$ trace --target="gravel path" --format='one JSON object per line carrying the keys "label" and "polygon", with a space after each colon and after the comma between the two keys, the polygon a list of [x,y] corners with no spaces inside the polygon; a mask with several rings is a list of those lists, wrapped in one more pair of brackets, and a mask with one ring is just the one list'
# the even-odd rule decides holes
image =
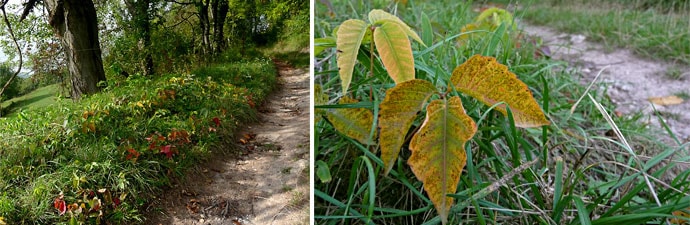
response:
{"label": "gravel path", "polygon": [[309,70],[292,68],[280,62],[276,62],[280,72],[278,90],[270,97],[265,105],[259,108],[259,122],[241,130],[236,139],[241,152],[239,157],[221,157],[214,159],[189,174],[187,178],[173,187],[154,207],[162,207],[162,210],[156,210],[148,216],[147,224],[197,224],[212,225],[229,224],[234,225],[309,224],[309,87]]}
{"label": "gravel path", "polygon": [[[609,85],[604,85],[606,93],[616,106],[616,115],[621,116],[628,116],[636,112],[642,112],[645,116],[642,122],[651,123],[654,127],[661,128],[660,123],[654,112],[650,98],[665,97],[669,102],[673,102],[673,96],[681,93],[690,94],[690,69],[682,66],[674,66],[667,62],[639,57],[629,50],[623,49],[616,49],[609,51],[602,45],[590,42],[584,35],[562,33],[547,27],[537,26],[521,23],[525,32],[530,35],[540,37],[551,52],[553,58],[569,62],[569,66],[581,73],[584,84],[592,81],[600,70],[604,69],[598,80]],[[690,100],[686,100],[679,104],[653,104],[681,142],[690,142]],[[676,76],[668,76],[667,74],[677,72]],[[669,136],[665,133],[659,136]]]}

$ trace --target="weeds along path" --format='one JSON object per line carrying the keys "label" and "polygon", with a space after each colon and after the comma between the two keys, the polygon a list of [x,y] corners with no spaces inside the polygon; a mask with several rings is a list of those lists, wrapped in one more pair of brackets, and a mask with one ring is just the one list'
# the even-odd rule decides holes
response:
{"label": "weeds along path", "polygon": [[[688,68],[674,66],[670,63],[657,60],[645,59],[634,55],[632,51],[624,49],[609,50],[602,45],[587,41],[585,36],[577,34],[566,34],[547,27],[536,26],[523,23],[523,29],[527,34],[542,38],[544,46],[548,47],[553,58],[568,62],[570,68],[582,75],[582,82],[586,84],[592,82],[600,70],[604,69],[597,82],[603,82],[607,96],[616,104],[616,113],[620,116],[630,116],[637,112],[642,112],[644,121],[652,124],[658,128],[663,128],[654,112],[654,108],[659,111],[661,116],[681,142],[690,141],[690,101],[687,96],[690,92],[690,74]],[[658,102],[652,106],[650,99]],[[664,133],[658,136],[669,136]],[[683,102],[682,98],[687,98]]]}
{"label": "weeds along path", "polygon": [[239,131],[234,148],[240,148],[240,157],[232,156],[214,159],[191,173],[171,190],[150,211],[147,224],[206,224],[217,225],[224,224],[245,225],[252,224],[259,225],[282,224],[309,224],[309,73],[308,69],[295,69],[281,62],[276,62],[279,72],[279,80],[277,89],[264,105],[259,108],[259,122]]}

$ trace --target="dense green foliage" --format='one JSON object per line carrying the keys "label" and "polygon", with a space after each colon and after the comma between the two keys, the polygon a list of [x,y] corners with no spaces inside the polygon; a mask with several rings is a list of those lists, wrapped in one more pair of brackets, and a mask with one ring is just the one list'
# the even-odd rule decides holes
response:
{"label": "dense green foliage", "polygon": [[[103,200],[103,217],[98,217],[98,211],[84,210],[81,215],[73,216],[92,223],[98,220],[130,223],[142,220],[139,209],[146,204],[149,197],[162,194],[159,188],[168,183],[170,176],[176,176],[200,160],[211,155],[226,154],[230,151],[223,142],[238,125],[253,118],[255,111],[250,105],[262,102],[275,83],[275,70],[271,61],[262,57],[240,62],[209,67],[190,74],[170,74],[151,79],[135,75],[124,81],[113,81],[103,93],[92,96],[77,104],[67,101],[60,101],[55,105],[38,110],[21,112],[11,118],[3,119],[0,129],[0,170],[6,171],[0,177],[0,217],[11,223],[52,223],[69,220],[70,215],[59,216],[52,202],[62,193],[67,204],[76,203],[86,195],[90,199],[95,196]],[[107,189],[114,198],[127,194],[121,203],[106,205],[105,194],[93,194],[100,189]],[[165,155],[165,146],[170,146],[171,155]],[[252,96],[252,104],[247,96]]]}
{"label": "dense green foliage", "polygon": [[[461,96],[463,105],[468,115],[477,122],[479,129],[466,146],[467,164],[458,184],[457,193],[448,195],[456,199],[448,218],[450,224],[627,224],[661,223],[675,211],[690,206],[685,191],[690,185],[686,178],[690,173],[672,161],[666,161],[672,153],[688,148],[688,144],[668,145],[658,142],[665,133],[650,129],[637,122],[638,117],[613,117],[617,129],[607,122],[602,112],[612,113],[613,105],[598,91],[588,90],[592,98],[587,97],[579,75],[566,69],[565,63],[539,57],[535,40],[528,37],[505,39],[501,29],[481,31],[489,34],[461,45],[456,41],[464,25],[475,22],[475,6],[462,1],[429,1],[370,2],[360,1],[329,1],[333,7],[317,3],[315,23],[316,39],[332,36],[337,25],[348,19],[363,19],[367,12],[377,8],[394,13],[421,35],[428,47],[412,44],[417,78],[431,81],[437,87],[447,87],[453,69],[475,54],[495,57],[528,86],[552,124],[543,128],[516,129],[512,115],[504,116],[472,98]],[[321,180],[315,182],[315,218],[317,224],[437,224],[441,222],[428,196],[421,190],[425,188],[405,163],[411,155],[409,144],[405,143],[389,175],[383,176],[384,168],[378,145],[361,143],[337,131],[327,118],[321,118],[315,125],[315,155]],[[367,45],[362,45],[347,96],[360,101],[355,104],[332,104],[342,97],[335,48],[328,48],[316,57],[316,84],[320,85],[326,98],[318,101],[332,103],[315,107],[319,110],[335,110],[341,108],[369,109],[379,120],[380,105],[388,90],[394,85],[377,57],[368,57],[373,50]],[[405,141],[421,126],[424,117],[417,116]],[[678,154],[671,159],[687,162],[688,155]],[[620,130],[627,142],[614,134],[613,130]],[[376,125],[371,124],[371,137],[375,137]]]}
{"label": "dense green foliage", "polygon": [[[4,91],[2,96],[0,96],[0,102],[7,99],[10,99],[16,96],[20,93],[19,84],[20,83],[15,81],[15,82],[10,83],[10,85]],[[1,89],[14,74],[7,65],[1,65],[0,68],[0,87]]]}

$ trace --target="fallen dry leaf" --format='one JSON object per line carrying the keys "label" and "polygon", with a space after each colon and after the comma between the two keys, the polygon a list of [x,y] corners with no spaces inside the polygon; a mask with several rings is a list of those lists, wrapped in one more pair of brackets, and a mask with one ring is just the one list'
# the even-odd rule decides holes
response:
{"label": "fallen dry leaf", "polygon": [[670,96],[658,97],[650,97],[648,100],[654,104],[663,106],[670,105],[675,105],[683,103],[684,100],[681,98],[677,96],[673,95],[668,95]]}
{"label": "fallen dry leaf", "polygon": [[616,110],[615,112],[614,110],[614,114],[618,117],[622,117],[624,114],[621,112]]}

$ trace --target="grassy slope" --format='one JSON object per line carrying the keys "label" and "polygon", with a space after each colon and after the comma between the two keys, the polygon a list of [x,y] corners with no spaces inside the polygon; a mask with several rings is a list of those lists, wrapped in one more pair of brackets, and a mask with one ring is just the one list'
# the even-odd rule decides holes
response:
{"label": "grassy slope", "polygon": [[[366,19],[366,14],[372,9],[396,10],[401,19],[421,33],[425,13],[434,32],[432,50],[413,44],[413,50],[427,53],[415,56],[418,79],[432,80],[442,86],[453,69],[472,55],[479,53],[495,57],[527,84],[553,124],[542,129],[513,129],[506,118],[495,113],[487,113],[487,107],[468,97],[462,95],[466,111],[475,120],[481,119],[478,132],[468,145],[468,161],[459,184],[456,202],[451,211],[450,223],[489,224],[562,224],[577,223],[630,224],[661,221],[673,211],[690,205],[682,191],[690,186],[690,182],[683,179],[688,176],[688,171],[672,171],[674,163],[658,163],[663,156],[685,147],[669,147],[657,142],[646,127],[634,119],[613,118],[632,146],[625,146],[615,138],[606,134],[611,128],[597,108],[595,102],[603,104],[604,111],[612,112],[612,105],[600,93],[592,92],[594,100],[585,97],[571,113],[571,107],[585,92],[576,75],[566,71],[563,63],[534,57],[534,49],[529,40],[520,40],[522,47],[515,49],[513,43],[494,42],[491,33],[484,38],[460,48],[453,39],[443,42],[446,38],[459,33],[461,27],[474,19],[473,7],[458,1],[408,1],[407,5],[392,6],[388,4],[345,1],[332,1],[335,11],[332,15],[323,4],[316,4],[315,34],[331,34],[337,25],[348,19]],[[393,224],[436,224],[441,222],[418,181],[405,163],[410,154],[405,145],[396,166],[388,176],[381,176],[381,163],[376,146],[365,146],[337,132],[326,119],[315,125],[316,138],[315,159],[325,162],[333,177],[330,183],[315,182],[315,214],[318,224],[354,223]],[[361,101],[370,109],[376,109],[392,82],[385,73],[376,69],[373,75],[369,75],[368,57],[359,57],[349,95]],[[335,57],[331,57],[317,72],[316,83],[321,85],[333,103],[341,91]],[[644,162],[644,167],[654,167],[650,172],[677,190],[666,188],[654,181],[651,190],[634,170],[640,168],[627,148],[638,154],[656,158]],[[514,177],[504,177],[517,167],[538,157],[538,162]],[[490,190],[484,189],[501,178],[507,179]],[[324,60],[334,48],[317,56],[317,61]],[[417,118],[413,126],[420,126],[422,118]],[[653,196],[659,197],[661,206],[657,206]],[[366,166],[367,159],[373,164],[373,169]],[[336,105],[327,107],[353,107]],[[372,177],[367,172],[378,174]]]}
{"label": "grassy slope", "polygon": [[56,94],[58,93],[59,89],[59,84],[54,84],[43,87],[37,89],[27,94],[22,96],[16,97],[7,101],[2,102],[2,108],[4,109],[11,105],[13,109],[10,109],[10,115],[20,109],[36,109],[44,107],[55,103]]}
{"label": "grassy slope", "polygon": [[[195,71],[193,75],[169,74],[152,78],[131,77],[123,81],[111,80],[107,90],[76,103],[69,101],[59,101],[55,104],[41,108],[25,110],[21,116],[4,119],[0,131],[0,168],[4,172],[0,174],[0,220],[13,224],[24,223],[49,224],[74,220],[95,223],[99,220],[127,224],[143,221],[138,210],[147,205],[148,199],[159,194],[170,178],[183,173],[186,169],[212,155],[226,153],[232,150],[223,146],[230,134],[239,124],[253,118],[254,110],[251,104],[260,104],[275,84],[275,69],[271,61],[262,57],[254,59],[245,59],[240,62],[224,63]],[[79,214],[76,209],[61,216],[52,204],[63,200],[67,205],[85,203]],[[88,200],[95,199],[102,201],[98,210],[94,209],[96,203]],[[247,95],[252,95],[253,102],[249,102]],[[163,153],[169,150],[173,154],[169,156]]]}
{"label": "grassy slope", "polygon": [[668,12],[664,9],[641,9],[635,1],[622,3],[613,0],[605,1],[594,1],[583,3],[575,3],[571,1],[561,1],[555,4],[556,0],[549,1],[535,1],[519,13],[530,22],[539,25],[546,25],[570,33],[583,33],[594,40],[605,44],[611,47],[618,47],[629,48],[641,55],[653,58],[658,58],[690,66],[690,33],[688,29],[690,23],[687,19],[690,15],[690,11],[684,10]]}

